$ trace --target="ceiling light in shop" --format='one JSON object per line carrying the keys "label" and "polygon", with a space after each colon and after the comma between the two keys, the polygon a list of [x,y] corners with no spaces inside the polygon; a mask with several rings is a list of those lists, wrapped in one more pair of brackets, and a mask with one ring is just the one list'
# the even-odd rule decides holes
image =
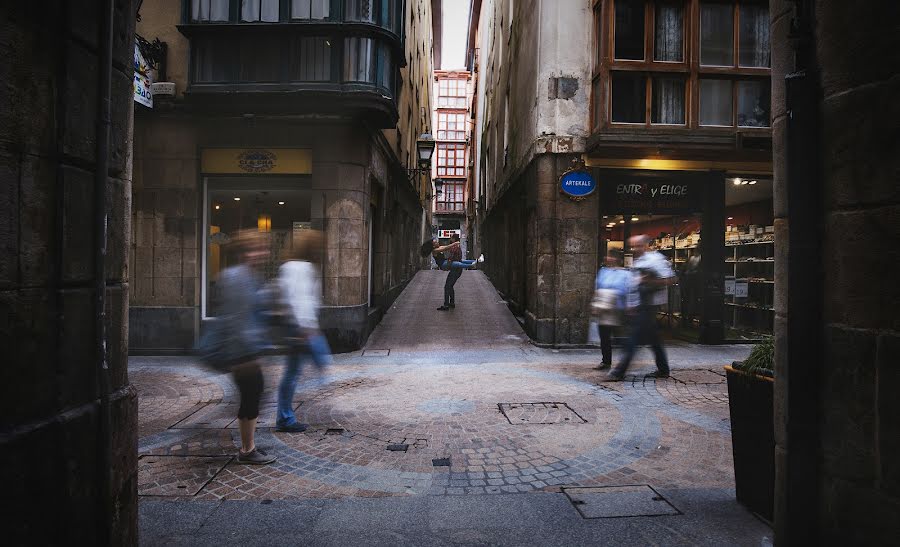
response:
{"label": "ceiling light in shop", "polygon": [[215,210],[220,210],[221,206],[217,204],[214,206]]}
{"label": "ceiling light in shop", "polygon": [[233,197],[234,201],[239,201],[242,199],[239,197],[234,197],[234,199]]}
{"label": "ceiling light in shop", "polygon": [[750,184],[748,180],[744,180],[739,184],[744,185]]}
{"label": "ceiling light in shop", "polygon": [[734,178],[733,180],[733,184],[736,185],[736,186],[741,184],[741,179],[739,178]]}
{"label": "ceiling light in shop", "polygon": [[619,223],[620,224],[624,224],[625,221],[624,220],[620,220]]}
{"label": "ceiling light in shop", "polygon": [[631,220],[632,221],[634,222],[639,220],[639,218],[637,217],[632,217]]}
{"label": "ceiling light in shop", "polygon": [[732,220],[735,218],[733,217],[727,217],[727,220]]}
{"label": "ceiling light in shop", "polygon": [[757,184],[757,181],[756,180],[753,180],[749,181],[750,186],[751,185],[753,185]]}
{"label": "ceiling light in shop", "polygon": [[279,205],[283,205],[286,203],[283,201],[279,201],[278,203]]}

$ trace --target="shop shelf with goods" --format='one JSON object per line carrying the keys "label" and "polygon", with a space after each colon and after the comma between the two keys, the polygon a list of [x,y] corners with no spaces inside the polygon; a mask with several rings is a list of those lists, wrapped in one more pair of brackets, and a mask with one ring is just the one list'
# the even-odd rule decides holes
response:
{"label": "shop shelf with goods", "polygon": [[757,339],[772,334],[774,323],[774,278],[775,248],[774,226],[749,225],[745,226],[730,227],[726,234],[725,322],[727,328],[741,337],[748,339]]}

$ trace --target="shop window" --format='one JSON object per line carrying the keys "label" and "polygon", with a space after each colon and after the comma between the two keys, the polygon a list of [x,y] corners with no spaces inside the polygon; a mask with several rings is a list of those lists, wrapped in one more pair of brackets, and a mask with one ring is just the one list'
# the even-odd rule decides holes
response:
{"label": "shop window", "polygon": [[643,0],[620,0],[615,3],[614,59],[627,60],[644,60],[645,4]]}
{"label": "shop window", "polygon": [[241,0],[241,22],[279,22],[279,0]]}
{"label": "shop window", "polygon": [[241,230],[255,230],[261,232],[269,243],[269,258],[261,269],[266,280],[276,276],[280,263],[293,247],[295,238],[303,231],[310,228],[311,214],[309,182],[306,177],[292,179],[273,177],[219,177],[207,179],[206,190],[205,286],[204,295],[205,317],[217,317],[216,303],[226,296],[217,293],[217,282],[220,271],[239,262],[227,243],[235,233]]}
{"label": "shop window", "polygon": [[375,83],[375,75],[374,40],[370,38],[351,37],[346,39],[344,57],[344,81],[366,82]]}
{"label": "shop window", "polygon": [[716,3],[702,3],[700,17],[700,61],[702,65],[713,66],[734,66],[733,48],[734,6],[730,4]]}
{"label": "shop window", "polygon": [[654,60],[661,62],[683,62],[683,55],[684,51],[683,44],[684,40],[683,31],[683,6],[679,3],[660,2],[656,6],[654,27]]}
{"label": "shop window", "polygon": [[705,126],[733,126],[733,82],[729,80],[717,79],[700,79],[700,101],[699,124]]}
{"label": "shop window", "polygon": [[225,22],[229,21],[230,7],[230,0],[191,0],[191,22]]}
{"label": "shop window", "polygon": [[291,0],[291,18],[301,20],[320,20],[329,18],[330,12],[330,6],[331,0]]}
{"label": "shop window", "polygon": [[755,80],[753,81],[738,81],[737,87],[738,125],[742,127],[768,127],[770,123],[770,88],[769,81]]}
{"label": "shop window", "polygon": [[739,65],[743,67],[770,67],[770,50],[769,43],[770,37],[768,8],[764,5],[747,4],[740,6]]}
{"label": "shop window", "polygon": [[651,123],[658,124],[685,125],[685,82],[684,78],[653,76],[652,96]]}
{"label": "shop window", "polygon": [[612,122],[617,123],[646,123],[646,76],[640,73],[622,72],[614,72],[612,76],[611,92],[612,110]]}

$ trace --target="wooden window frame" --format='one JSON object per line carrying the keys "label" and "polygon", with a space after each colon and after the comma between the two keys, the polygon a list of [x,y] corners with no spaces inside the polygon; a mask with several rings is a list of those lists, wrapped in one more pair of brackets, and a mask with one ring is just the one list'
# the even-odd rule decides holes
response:
{"label": "wooden window frame", "polygon": [[[771,80],[771,67],[740,67],[740,7],[745,4],[763,4],[762,0],[683,0],[683,62],[653,60],[654,50],[656,5],[669,0],[644,0],[644,60],[623,60],[614,58],[615,36],[615,5],[618,0],[594,0],[592,4],[594,23],[594,47],[591,86],[590,122],[592,133],[610,130],[627,130],[641,129],[653,132],[676,132],[698,130],[713,132],[771,132],[771,125],[764,127],[738,126],[738,81]],[[700,11],[702,3],[725,3],[733,6],[733,66],[706,66],[700,64]],[[639,72],[645,75],[645,108],[644,123],[612,122],[612,78],[620,72]],[[685,79],[685,124],[652,124],[652,89],[654,76],[679,75]],[[708,126],[699,124],[700,80],[712,77],[732,80],[732,126]]]}

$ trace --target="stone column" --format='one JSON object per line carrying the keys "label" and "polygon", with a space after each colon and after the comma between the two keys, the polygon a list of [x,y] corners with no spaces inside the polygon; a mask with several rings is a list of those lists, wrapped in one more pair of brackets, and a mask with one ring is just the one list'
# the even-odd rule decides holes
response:
{"label": "stone column", "polygon": [[[7,503],[5,544],[67,544],[76,539],[85,544],[137,545],[137,397],[127,378],[128,241],[130,213],[129,120],[132,110],[133,5],[129,0],[116,1],[112,81],[110,148],[107,190],[108,250],[104,272],[94,271],[94,207],[100,59],[99,23],[103,1],[87,0],[75,6],[26,2],[0,3],[4,37],[0,42],[0,79],[3,83],[0,117],[0,347],[6,352],[0,384],[6,389],[0,400],[0,475]],[[100,438],[99,359],[95,349],[95,297],[93,286],[98,275],[106,280],[107,351],[111,385],[111,470],[98,468],[105,442]],[[111,471],[109,491],[101,491],[102,474]]]}

